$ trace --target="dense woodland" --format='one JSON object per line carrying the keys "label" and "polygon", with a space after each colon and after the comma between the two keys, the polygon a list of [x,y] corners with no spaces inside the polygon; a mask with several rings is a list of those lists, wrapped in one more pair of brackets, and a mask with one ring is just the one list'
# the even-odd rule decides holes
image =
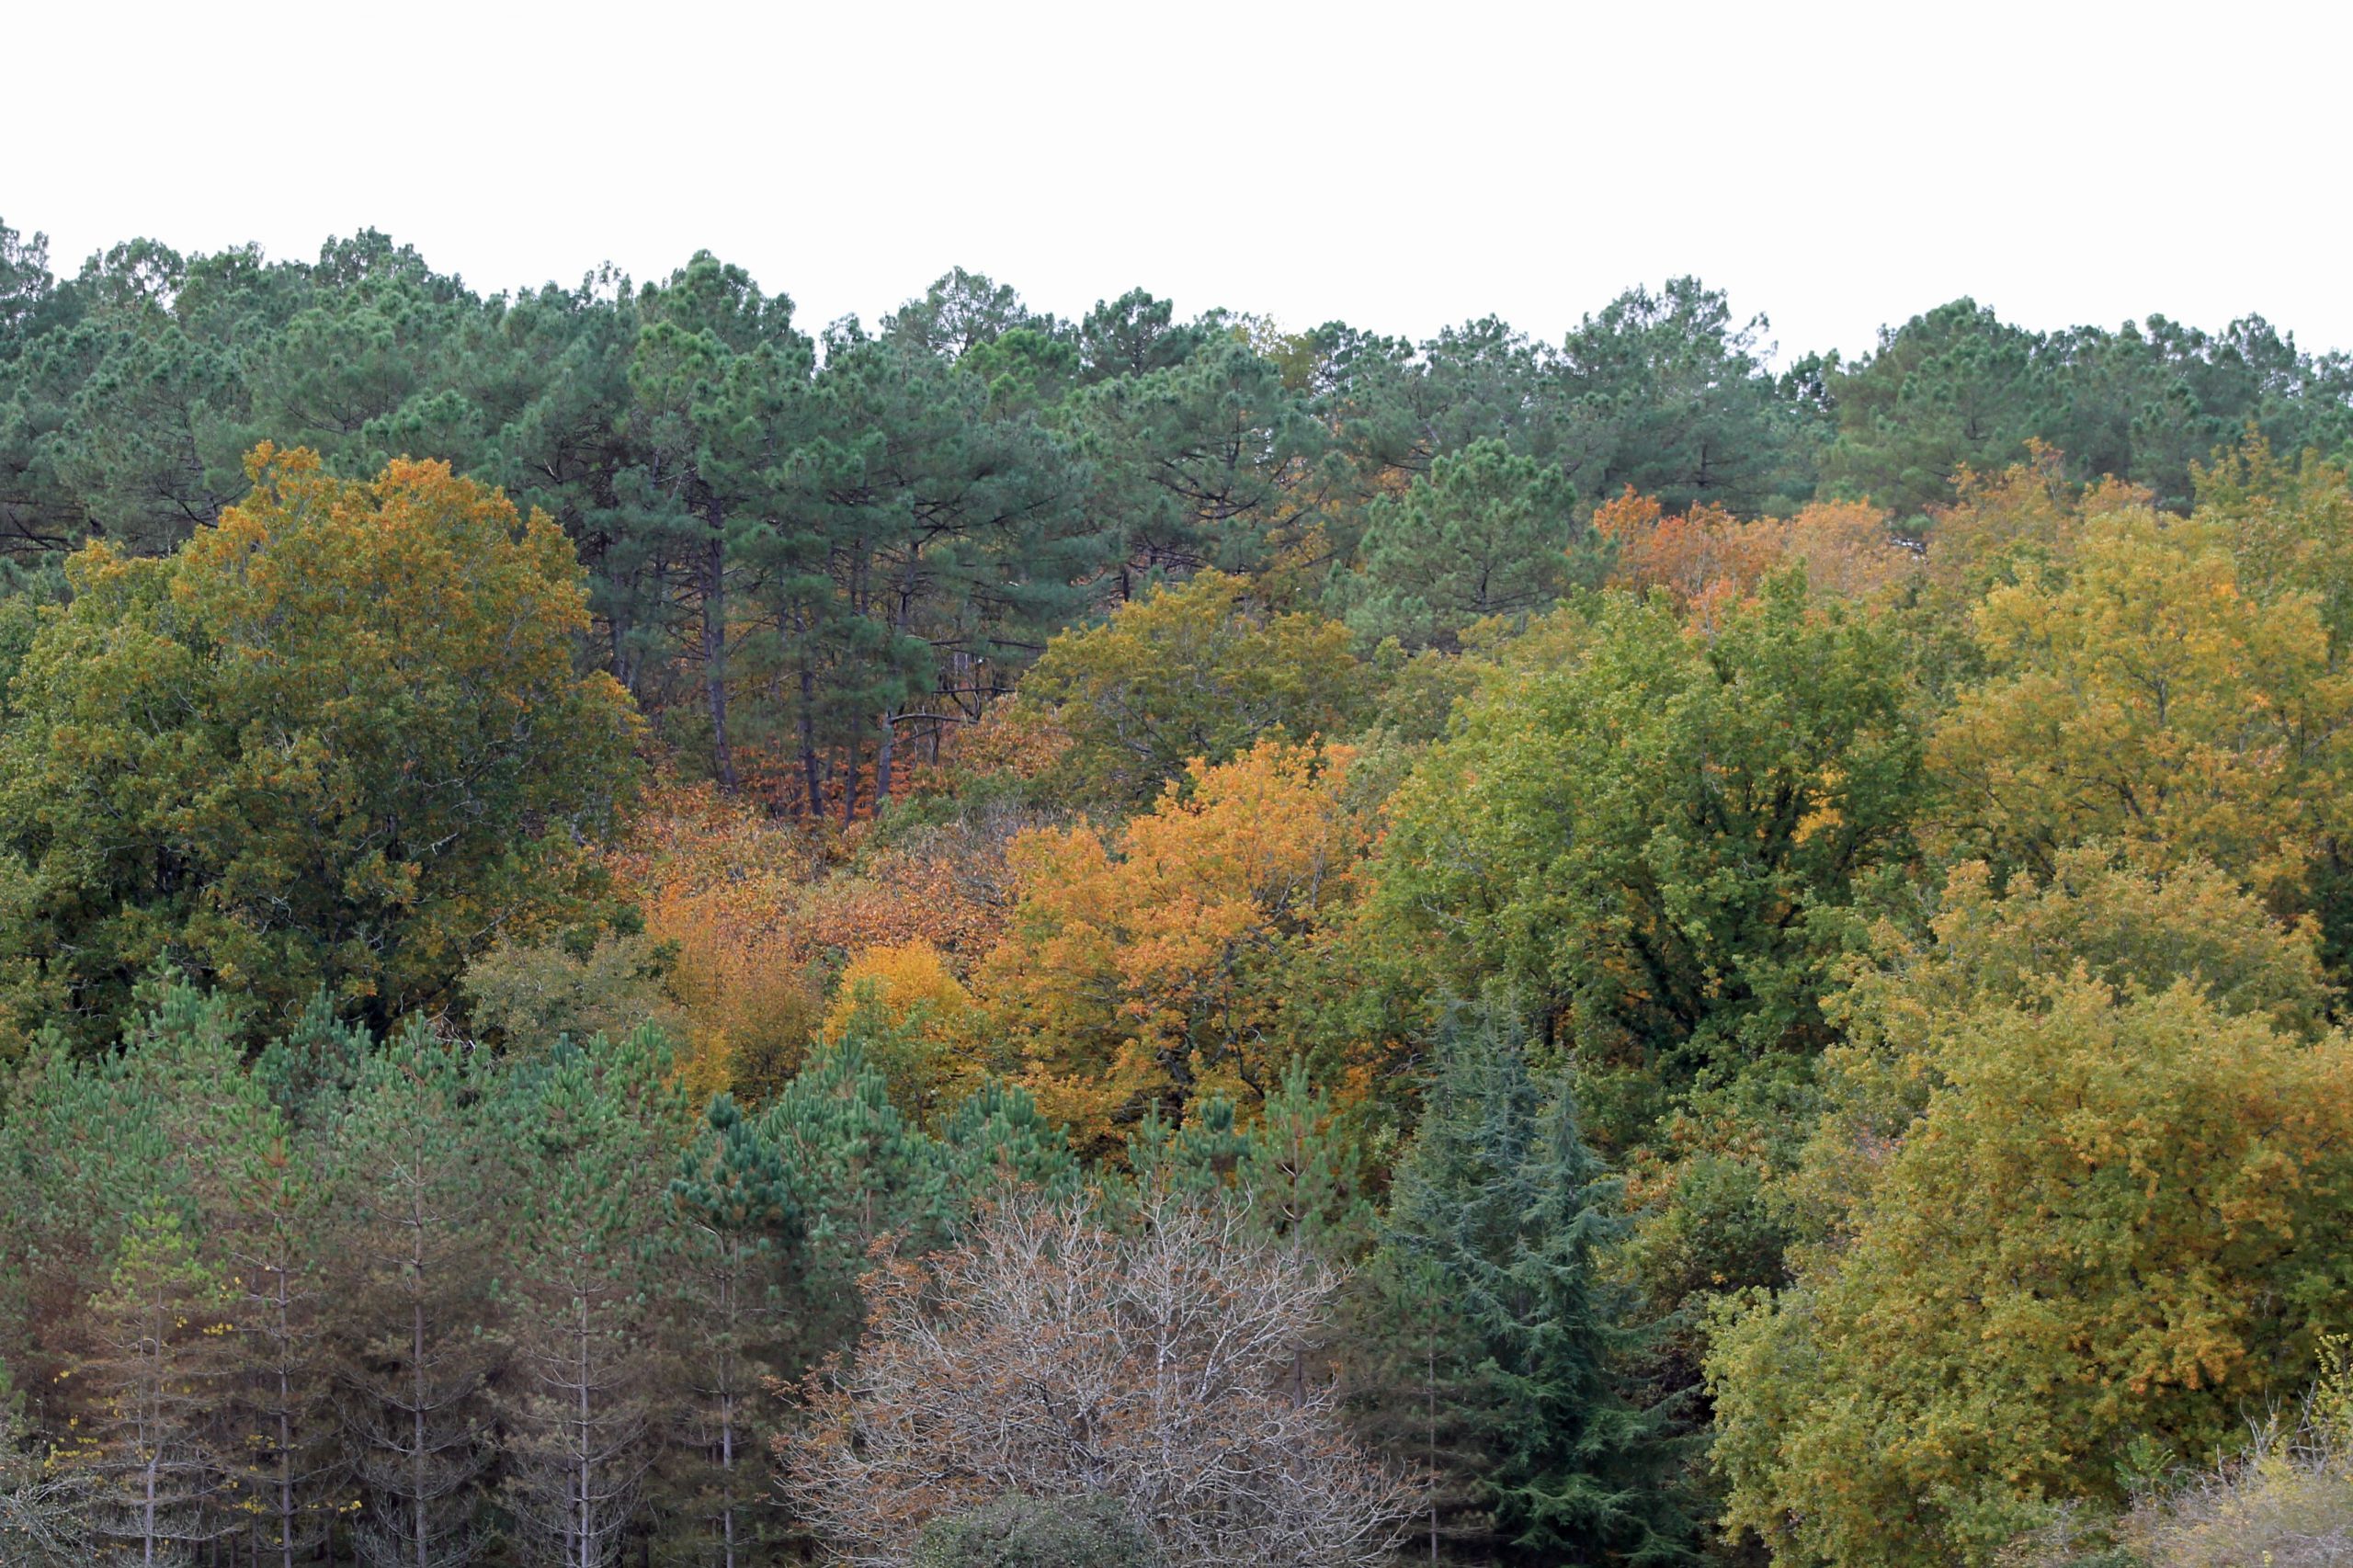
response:
{"label": "dense woodland", "polygon": [[700,255],[670,278],[484,296],[373,232],[300,263],[130,242],[62,276],[38,236],[0,234],[0,1565],[1024,1564],[2302,1564],[2353,1561],[2353,368],[2255,321],[2029,332],[1964,299],[1887,329],[1866,356],[1787,355],[1695,278],[1630,290],[1550,340],[1481,320],[1421,344],[1121,295],[1066,322],[961,270],[879,322],[809,328],[744,272]]}

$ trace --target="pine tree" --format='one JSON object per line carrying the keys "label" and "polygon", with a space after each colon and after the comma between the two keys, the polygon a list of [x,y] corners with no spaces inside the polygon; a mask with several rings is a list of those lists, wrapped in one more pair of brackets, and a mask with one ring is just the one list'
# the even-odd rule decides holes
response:
{"label": "pine tree", "polygon": [[[228,1289],[237,1331],[230,1346],[229,1418],[244,1449],[252,1548],[257,1560],[290,1568],[311,1553],[330,1532],[345,1472],[326,1340],[326,1288],[319,1248],[324,1194],[318,1180],[315,1149],[289,1133],[273,1108],[265,1103],[223,1173],[237,1187],[243,1203],[222,1226],[221,1245],[230,1270]],[[240,1074],[233,1084],[257,1102],[260,1085]]]}
{"label": "pine tree", "polygon": [[691,1560],[733,1568],[770,1544],[769,1516],[754,1506],[765,1484],[758,1467],[767,1432],[757,1414],[762,1388],[776,1365],[783,1329],[785,1272],[798,1230],[798,1210],[781,1155],[725,1093],[715,1096],[669,1190],[672,1222],[664,1258],[686,1403],[679,1429],[686,1454],[674,1457],[666,1480],[674,1490],[673,1512],[690,1521]]}
{"label": "pine tree", "polygon": [[1075,1190],[1083,1173],[1065,1131],[1046,1119],[1027,1089],[993,1076],[986,1078],[957,1105],[938,1131],[938,1149],[949,1168],[950,1187],[961,1196],[961,1207],[967,1210],[1007,1189],[1029,1189],[1061,1197]]}
{"label": "pine tree", "polygon": [[1570,586],[1574,576],[1598,578],[1589,548],[1573,562],[1572,541],[1581,542],[1574,517],[1576,492],[1559,467],[1511,452],[1503,442],[1489,437],[1434,460],[1427,474],[1401,494],[1378,497],[1368,509],[1360,573],[1338,582],[1350,623],[1369,643],[1394,635],[1409,649],[1458,646],[1461,633],[1476,622],[1493,617],[1525,617],[1552,602]]}
{"label": "pine tree", "polygon": [[[1448,1019],[1422,1126],[1396,1176],[1379,1278],[1396,1305],[1428,1312],[1432,1289],[1444,1310],[1420,1327],[1433,1385],[1423,1401],[1460,1401],[1469,1407],[1448,1426],[1474,1443],[1486,1546],[1511,1563],[1601,1560],[1659,1564],[1688,1559],[1694,1527],[1671,1480],[1680,1452],[1663,1409],[1640,1407],[1622,1392],[1620,1374],[1643,1336],[1633,1325],[1634,1303],[1599,1273],[1598,1256],[1626,1232],[1621,1188],[1583,1141],[1569,1088],[1529,1071],[1524,1030],[1509,1005],[1493,1000]],[[1450,1316],[1466,1337],[1455,1341],[1441,1324]]]}
{"label": "pine tree", "polygon": [[617,1562],[637,1518],[642,1480],[652,1460],[661,1387],[654,1302],[646,1280],[662,1196],[661,1171],[684,1121],[676,1095],[666,1087],[670,1052],[650,1027],[622,1041],[561,1042],[546,1058],[514,1069],[502,1099],[513,1220],[501,1290],[504,1336],[514,1353],[497,1399],[505,1417],[507,1502],[517,1540],[527,1560],[578,1568],[607,1568]]}
{"label": "pine tree", "polygon": [[153,1174],[156,1194],[184,1200],[216,1276],[229,1328],[217,1347],[217,1381],[210,1413],[217,1448],[237,1478],[246,1550],[290,1568],[323,1540],[332,1521],[342,1467],[322,1316],[324,1283],[317,1256],[323,1199],[313,1143],[292,1134],[264,1075],[247,1070],[238,1000],[166,977],[141,988],[146,1008],[128,1032],[124,1078],[143,1092],[162,1129],[170,1158]]}
{"label": "pine tree", "polygon": [[945,1240],[953,1227],[958,1204],[938,1146],[892,1103],[883,1074],[869,1062],[862,1035],[854,1029],[797,1075],[761,1115],[758,1128],[779,1149],[802,1228],[790,1312],[791,1346],[782,1373],[795,1377],[854,1338],[862,1314],[857,1279],[870,1266],[870,1249],[888,1236],[903,1251],[922,1251]]}
{"label": "pine tree", "polygon": [[232,1532],[236,1519],[224,1511],[235,1483],[230,1457],[217,1444],[214,1417],[221,1393],[229,1295],[217,1269],[200,1258],[177,1213],[157,1206],[134,1218],[108,1288],[90,1302],[94,1351],[76,1375],[88,1381],[98,1415],[81,1456],[93,1478],[91,1532],[109,1546],[103,1560],[152,1565],[187,1562],[191,1548]]}
{"label": "pine tree", "polygon": [[369,1568],[457,1568],[474,1560],[482,1478],[492,1459],[485,1385],[494,1369],[491,1246],[496,1215],[482,1114],[486,1073],[414,1021],[367,1059],[346,1115],[335,1129],[331,1250],[336,1267],[338,1354],[356,1469],[365,1506],[354,1538]]}

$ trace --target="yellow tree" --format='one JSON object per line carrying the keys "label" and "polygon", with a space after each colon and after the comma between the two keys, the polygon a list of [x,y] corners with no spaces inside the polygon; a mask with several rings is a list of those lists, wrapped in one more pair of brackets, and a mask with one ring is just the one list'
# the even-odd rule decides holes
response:
{"label": "yellow tree", "polygon": [[1780,1563],[1978,1564],[2052,1502],[2114,1498],[2128,1444],[2141,1444],[2141,1461],[2204,1457],[2234,1441],[2243,1414],[2302,1384],[2322,1335],[2346,1327],[2353,1254],[2353,1052],[2341,1035],[2310,1045],[2257,1016],[2229,1016],[2188,982],[2158,993],[2121,994],[2082,969],[2055,978],[2037,1007],[1988,1000],[1944,1020],[1936,1085],[1869,1183],[1843,1238],[1805,1258],[1794,1289],[1733,1302],[1718,1317],[1707,1369],[1719,1423],[1714,1461],[1729,1483],[1726,1523],[1762,1539]]}
{"label": "yellow tree", "polygon": [[168,558],[134,561],[96,543],[68,562],[73,601],[46,614],[11,687],[12,723],[0,745],[0,971],[17,1025],[52,1021],[99,1034],[142,971],[164,960],[287,1017],[324,985],[344,1007],[382,1018],[441,1001],[468,960],[502,934],[527,937],[591,915],[599,888],[591,849],[631,781],[635,718],[616,682],[575,668],[576,642],[588,625],[582,575],[569,542],[552,523],[435,462],[394,461],[371,482],[330,477],[313,454],[263,446],[248,460],[253,494]]}
{"label": "yellow tree", "polygon": [[1249,1106],[1274,1085],[1287,1055],[1284,979],[1355,897],[1368,830],[1343,793],[1352,752],[1263,741],[1228,764],[1192,764],[1188,789],[1169,788],[1151,810],[1112,835],[1088,825],[1024,834],[1009,851],[1017,896],[1007,937],[984,960],[976,978],[980,1003],[1006,1057],[998,1065],[1020,1072],[1046,1112],[1069,1123],[1086,1146],[1113,1147],[1120,1129],[1156,1105],[1177,1119],[1192,1098],[1222,1091]]}
{"label": "yellow tree", "polygon": [[1996,866],[2048,873],[2061,846],[2094,838],[2116,841],[2152,865],[2174,865],[2196,856],[2230,869],[2284,913],[2315,904],[2308,870],[2341,833],[2340,793],[2353,710],[2353,683],[2332,669],[2328,636],[2313,598],[2290,591],[2261,600],[2243,589],[2231,551],[2209,530],[2134,506],[2086,517],[2065,574],[2009,583],[1988,593],[1974,610],[1973,634],[1991,676],[1964,693],[1931,738],[1930,762],[1940,781],[1949,845]]}
{"label": "yellow tree", "polygon": [[2264,438],[2252,434],[2237,449],[2220,456],[2211,467],[2192,468],[2197,501],[2195,517],[2228,540],[2237,558],[2242,585],[2260,598],[2282,591],[2313,594],[2340,663],[2353,631],[2353,471],[2308,451],[2293,463],[2276,457]]}
{"label": "yellow tree", "polygon": [[972,1052],[975,1015],[972,997],[936,947],[919,937],[906,942],[865,949],[846,965],[820,1029],[820,1039],[830,1048],[854,1034],[889,1082],[892,1105],[919,1117],[946,1107],[978,1080]]}
{"label": "yellow tree", "polygon": [[1365,673],[1349,651],[1351,634],[1346,625],[1302,612],[1273,613],[1256,597],[1248,579],[1205,570],[1181,585],[1160,587],[1121,608],[1107,623],[1059,634],[1020,687],[1024,700],[1051,710],[1071,744],[1060,770],[1080,791],[1122,806],[1147,803],[1196,756],[1220,764],[1268,734],[1297,741],[1345,731],[1365,706]]}

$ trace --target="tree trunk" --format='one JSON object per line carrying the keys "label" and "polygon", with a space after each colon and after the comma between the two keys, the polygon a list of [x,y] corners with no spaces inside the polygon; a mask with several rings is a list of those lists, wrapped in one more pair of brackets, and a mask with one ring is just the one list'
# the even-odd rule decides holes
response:
{"label": "tree trunk", "polygon": [[854,732],[847,740],[847,750],[842,822],[847,828],[855,819],[858,791],[859,742]]}
{"label": "tree trunk", "polygon": [[[416,1568],[430,1568],[427,1521],[427,1481],[425,1471],[426,1464],[425,1312],[421,1297],[413,1302],[412,1384],[412,1483],[413,1486],[412,1509]],[[421,1232],[415,1259],[419,1289],[423,1276]]]}
{"label": "tree trunk", "polygon": [[881,736],[878,746],[877,766],[874,797],[875,810],[879,812],[887,806],[891,798],[897,710],[891,708],[882,713],[880,720]]}
{"label": "tree trunk", "polygon": [[801,695],[799,725],[806,796],[803,814],[813,819],[822,814],[822,778],[815,743],[814,710],[815,702],[814,672],[804,660],[800,675]]}
{"label": "tree trunk", "polygon": [[702,653],[712,737],[714,772],[722,790],[734,793],[738,783],[729,739],[725,667],[725,638],[726,632],[724,514],[720,501],[713,495],[705,506],[710,535],[706,542],[702,590]]}

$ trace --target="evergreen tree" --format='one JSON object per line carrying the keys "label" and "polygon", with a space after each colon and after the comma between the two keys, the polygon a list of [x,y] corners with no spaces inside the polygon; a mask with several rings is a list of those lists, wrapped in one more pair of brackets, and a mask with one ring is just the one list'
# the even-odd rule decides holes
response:
{"label": "evergreen tree", "polygon": [[642,1477],[652,1461],[665,1376],[657,1360],[656,1301],[649,1286],[665,1159],[684,1130],[665,1041],[649,1028],[621,1041],[560,1042],[547,1057],[511,1069],[501,1097],[502,1164],[511,1181],[500,1298],[503,1335],[512,1353],[499,1392],[512,1534],[528,1560],[579,1568],[608,1568],[618,1562],[637,1516]]}
{"label": "evergreen tree", "polygon": [[482,1479],[493,1458],[486,1385],[494,1369],[491,1288],[499,1193],[483,1117],[486,1071],[416,1021],[405,1026],[365,1062],[347,1112],[334,1130],[333,1224],[328,1244],[336,1267],[336,1339],[353,1461],[365,1504],[354,1540],[368,1568],[458,1568],[475,1560]]}
{"label": "evergreen tree", "polygon": [[[228,1395],[232,1431],[243,1440],[251,1548],[257,1560],[287,1568],[308,1558],[332,1529],[346,1472],[326,1346],[328,1301],[318,1247],[324,1218],[315,1147],[291,1135],[272,1111],[254,1118],[222,1173],[238,1185],[242,1202],[224,1226],[220,1245],[231,1271],[229,1297],[236,1332],[229,1350],[232,1381]],[[255,1082],[239,1073],[232,1088],[258,1096]]]}
{"label": "evergreen tree", "polygon": [[762,1389],[780,1359],[788,1269],[799,1231],[799,1210],[778,1146],[723,1093],[714,1097],[668,1191],[672,1222],[664,1255],[685,1405],[677,1432],[686,1453],[674,1455],[665,1475],[667,1510],[687,1522],[686,1540],[693,1561],[734,1568],[772,1546],[777,1534],[773,1512],[758,1506],[764,1488],[758,1466],[768,1432],[760,1414]]}
{"label": "evergreen tree", "polygon": [[1026,1188],[1058,1196],[1074,1191],[1084,1174],[1064,1130],[1046,1119],[1027,1089],[991,1076],[964,1096],[939,1128],[938,1142],[953,1188],[962,1195],[966,1209],[1009,1188]]}
{"label": "evergreen tree", "polygon": [[798,1074],[759,1118],[758,1133],[774,1143],[785,1165],[789,1193],[802,1229],[787,1317],[791,1332],[782,1373],[795,1377],[855,1337],[862,1312],[856,1282],[870,1265],[870,1248],[887,1235],[903,1251],[921,1252],[947,1238],[954,1222],[957,1203],[937,1145],[891,1101],[885,1075],[869,1061],[865,1040],[855,1028]]}
{"label": "evergreen tree", "polygon": [[155,1207],[135,1216],[107,1289],[90,1302],[94,1353],[75,1375],[87,1380],[97,1416],[79,1455],[92,1475],[91,1533],[111,1545],[104,1561],[153,1564],[185,1562],[193,1548],[232,1533],[239,1520],[227,1510],[236,1484],[232,1458],[219,1443],[215,1417],[221,1398],[230,1299],[219,1269],[202,1259],[176,1212]]}
{"label": "evergreen tree", "polygon": [[1574,488],[1556,468],[1513,453],[1499,440],[1485,437],[1458,453],[1438,456],[1427,474],[1400,495],[1379,497],[1368,510],[1360,574],[1341,581],[1348,621],[1370,642],[1394,636],[1408,649],[1457,646],[1463,630],[1491,616],[1524,616],[1547,605],[1572,585],[1575,565]]}
{"label": "evergreen tree", "polygon": [[[1438,1071],[1415,1142],[1397,1173],[1383,1244],[1385,1284],[1401,1305],[1432,1287],[1466,1337],[1444,1346],[1451,1385],[1433,1390],[1438,1400],[1476,1404],[1476,1465],[1485,1546],[1511,1563],[1615,1561],[1659,1564],[1688,1559],[1696,1528],[1672,1482],[1679,1453],[1664,1409],[1638,1407],[1620,1381],[1641,1336],[1632,1325],[1633,1305],[1600,1271],[1601,1254],[1626,1233],[1622,1192],[1582,1140],[1568,1087],[1530,1072],[1524,1029],[1507,1005],[1493,1000],[1449,1017],[1440,1038]],[[1408,1324],[1400,1339],[1432,1344],[1444,1331]],[[1434,1348],[1426,1360],[1435,1377],[1441,1360]]]}
{"label": "evergreen tree", "polygon": [[[747,555],[770,551],[785,465],[795,448],[814,346],[792,326],[790,300],[765,294],[746,273],[703,252],[660,288],[645,290],[636,304],[641,324],[628,365],[630,462],[616,480],[616,492],[639,550],[675,565],[676,603],[690,608],[693,645],[679,651],[698,672],[712,777],[728,790],[738,784],[730,707],[741,635],[733,597]],[[650,606],[640,613],[676,614]]]}
{"label": "evergreen tree", "polygon": [[231,998],[169,979],[142,988],[148,1009],[129,1033],[125,1074],[150,1096],[171,1154],[155,1191],[185,1201],[215,1271],[225,1325],[212,1354],[216,1381],[210,1410],[220,1450],[236,1475],[246,1550],[288,1568],[323,1541],[332,1524],[343,1468],[324,1336],[325,1288],[319,1253],[324,1194],[318,1178],[316,1142],[293,1134],[261,1074],[247,1071],[238,1008]]}

